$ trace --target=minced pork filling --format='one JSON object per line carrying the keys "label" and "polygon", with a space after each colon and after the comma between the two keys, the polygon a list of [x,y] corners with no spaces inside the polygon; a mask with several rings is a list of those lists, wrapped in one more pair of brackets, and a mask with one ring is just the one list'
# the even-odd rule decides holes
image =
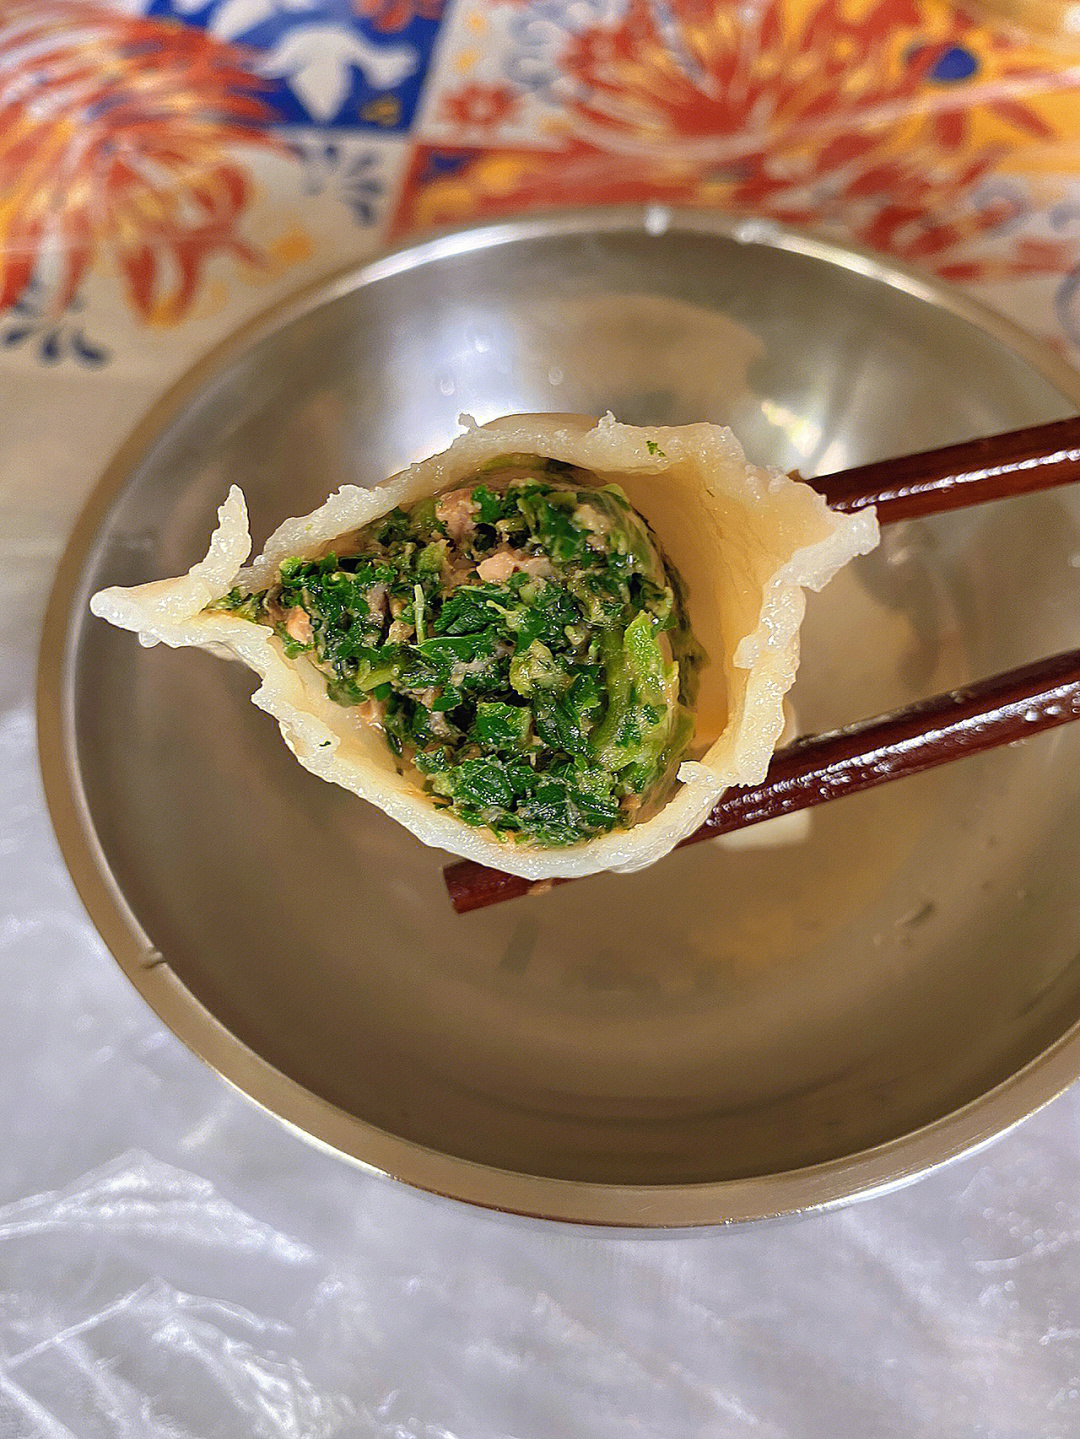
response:
{"label": "minced pork filling", "polygon": [[413,771],[435,805],[509,840],[562,847],[634,823],[664,802],[693,733],[692,705],[702,653],[690,630],[681,580],[620,488],[565,464],[530,455],[511,455],[492,463],[457,488],[388,515],[338,540],[332,551],[314,559],[287,558],[270,588],[252,593],[236,588],[215,606],[274,628],[290,658],[304,656],[322,672],[330,698],[380,726],[393,753]]}

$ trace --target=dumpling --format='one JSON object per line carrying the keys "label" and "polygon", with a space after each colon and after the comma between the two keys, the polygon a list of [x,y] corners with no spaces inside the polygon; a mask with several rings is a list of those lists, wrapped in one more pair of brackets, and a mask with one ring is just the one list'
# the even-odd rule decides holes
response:
{"label": "dumpling", "polygon": [[371,489],[346,485],[308,516],[283,522],[251,566],[246,507],[240,489],[231,488],[205,558],[184,577],[96,593],[91,610],[151,645],[196,646],[233,654],[261,676],[252,701],[276,719],[286,742],[306,769],[378,805],[427,844],[531,879],[637,869],[657,860],[700,824],[725,788],[761,782],[784,724],[783,700],[795,677],[805,588],[819,589],[846,561],[873,548],[879,536],[873,512],[839,515],[807,485],[748,464],[731,431],[708,424],[640,428],[573,415],[522,415],[468,428],[448,449]]}

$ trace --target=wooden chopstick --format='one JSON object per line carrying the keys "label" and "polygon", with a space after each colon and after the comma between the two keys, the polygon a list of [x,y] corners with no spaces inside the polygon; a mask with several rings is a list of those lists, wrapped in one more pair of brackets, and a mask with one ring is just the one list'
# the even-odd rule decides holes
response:
{"label": "wooden chopstick", "polygon": [[[727,791],[701,827],[680,843],[687,845],[917,773],[1080,718],[1080,653],[1080,649],[1043,660],[835,732],[802,738],[776,753],[762,785]],[[850,512],[876,504],[880,523],[920,517],[1080,480],[1080,416],[1063,420],[856,468],[810,481],[833,507]],[[455,911],[462,913],[571,881],[558,879],[533,882],[467,860],[446,866],[443,876]]]}
{"label": "wooden chopstick", "polygon": [[806,481],[824,496],[831,507],[849,512],[875,505],[880,523],[916,518],[1080,481],[1080,415],[1065,419],[858,467]]}

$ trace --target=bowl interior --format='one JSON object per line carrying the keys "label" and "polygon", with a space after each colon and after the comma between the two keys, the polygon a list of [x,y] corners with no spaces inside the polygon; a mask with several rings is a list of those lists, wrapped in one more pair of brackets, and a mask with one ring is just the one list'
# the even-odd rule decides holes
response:
{"label": "bowl interior", "polygon": [[[74,680],[77,765],[102,851],[136,918],[191,994],[262,1059],[357,1119],[447,1154],[529,1174],[619,1184],[686,1185],[770,1174],[845,1156],[906,1134],[976,1098],[1046,1049],[1080,1014],[1076,874],[1080,854],[1080,725],[735,839],[697,847],[633,877],[604,876],[528,901],[455,919],[439,880],[442,859],[368,806],[304,773],[249,698],[252,676],[201,652],[142,651],[130,637],[89,619],[77,622]],[[731,422],[753,458],[812,473],[1065,414],[1071,403],[1007,343],[919,294],[823,256],[685,225],[652,235],[639,225],[511,227],[378,264],[220,363],[129,474],[87,563],[86,589],[179,573],[200,556],[226,485],[237,481],[248,496],[256,540],[345,481],[371,483],[450,442],[461,410],[484,420],[515,410],[613,411],[627,422]],[[800,729],[829,728],[1075,643],[1080,528],[1072,499],[1059,493],[889,529],[883,546],[810,600],[795,705]]]}

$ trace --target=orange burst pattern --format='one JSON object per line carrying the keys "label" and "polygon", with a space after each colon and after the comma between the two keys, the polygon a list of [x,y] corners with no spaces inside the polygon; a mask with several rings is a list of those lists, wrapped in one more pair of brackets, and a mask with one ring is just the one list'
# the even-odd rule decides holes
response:
{"label": "orange burst pattern", "polygon": [[[1042,100],[1080,89],[1080,72],[1004,36],[975,28],[962,13],[916,0],[631,0],[622,17],[568,36],[559,59],[559,150],[542,153],[507,150],[417,158],[396,228],[544,206],[651,199],[715,207],[821,228],[959,280],[1000,279],[1067,269],[1075,261],[1075,242],[1031,239],[1012,233],[1018,202],[987,191],[985,182],[1026,144],[1047,147],[1058,138]],[[948,68],[955,58],[971,63],[967,75]]]}
{"label": "orange burst pattern", "polygon": [[113,258],[134,308],[145,318],[174,322],[189,310],[209,258],[225,252],[249,267],[261,267],[265,258],[236,232],[252,190],[249,177],[228,153],[240,145],[281,152],[279,143],[259,127],[273,115],[258,94],[263,83],[244,68],[242,52],[197,30],[173,23],[130,17],[78,0],[5,0],[0,5],[0,310],[13,305],[33,284],[53,315],[67,307],[89,267],[107,254]]}
{"label": "orange burst pattern", "polygon": [[580,83],[570,108],[582,119],[609,136],[620,130],[642,140],[673,146],[696,137],[732,139],[737,153],[759,157],[767,139],[771,148],[797,149],[804,144],[866,130],[865,148],[895,137],[898,124],[912,124],[946,148],[956,148],[967,138],[969,115],[975,101],[1011,124],[1044,138],[1052,132],[1035,110],[1012,97],[1012,91],[1066,81],[1011,53],[1011,43],[999,36],[984,37],[980,50],[1000,58],[991,83],[975,93],[964,84],[928,92],[926,85],[942,55],[967,38],[972,27],[958,10],[943,12],[944,32],[930,41],[912,44],[924,17],[914,0],[878,0],[858,14],[840,0],[825,0],[801,16],[773,0],[738,6],[725,0],[671,0],[665,27],[650,0],[632,0],[618,25],[588,29],[570,41],[563,59],[564,70]]}
{"label": "orange burst pattern", "polygon": [[[570,42],[562,62],[574,85],[568,108],[582,137],[598,145],[667,162],[698,160],[698,176],[729,208],[764,213],[792,223],[836,225],[863,242],[908,260],[934,264],[954,278],[975,278],[957,251],[1011,218],[1004,203],[972,204],[973,191],[1020,138],[1051,139],[1054,131],[1023,95],[1077,86],[1075,75],[1028,58],[1003,36],[981,34],[979,48],[985,76],[968,83],[935,83],[936,67],[971,36],[971,24],[956,10],[942,13],[933,39],[918,39],[928,15],[912,0],[880,0],[863,7],[826,0],[800,14],[774,0],[738,5],[710,0],[670,0],[664,25],[649,0],[632,0],[621,23],[587,30]],[[979,143],[973,125],[976,115],[996,121],[1009,140]],[[1049,256],[1015,254],[1010,273],[1045,268]]]}

